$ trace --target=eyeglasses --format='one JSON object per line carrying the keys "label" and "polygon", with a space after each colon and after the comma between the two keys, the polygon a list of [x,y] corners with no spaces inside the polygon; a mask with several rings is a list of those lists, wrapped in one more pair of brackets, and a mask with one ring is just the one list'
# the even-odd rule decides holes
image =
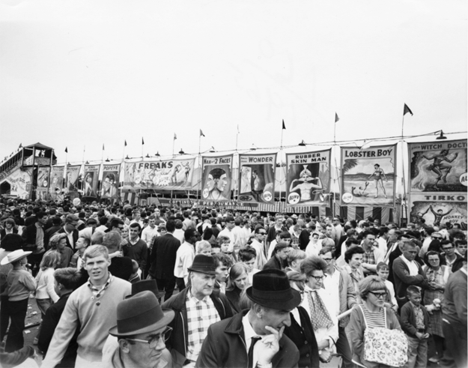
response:
{"label": "eyeglasses", "polygon": [[326,276],[327,275],[319,276],[310,275],[309,277],[311,277],[318,281],[323,281],[323,280]]}
{"label": "eyeglasses", "polygon": [[149,339],[148,340],[144,339],[131,339],[129,338],[125,340],[131,341],[145,343],[149,345],[151,346],[149,347],[155,347],[161,339],[165,342],[169,339],[171,335],[172,329],[171,327],[167,327],[162,333],[157,334],[153,336]]}
{"label": "eyeglasses", "polygon": [[383,292],[379,293],[374,292],[370,291],[372,292],[368,292],[372,294],[377,298],[382,299],[386,297],[387,296],[387,292]]}

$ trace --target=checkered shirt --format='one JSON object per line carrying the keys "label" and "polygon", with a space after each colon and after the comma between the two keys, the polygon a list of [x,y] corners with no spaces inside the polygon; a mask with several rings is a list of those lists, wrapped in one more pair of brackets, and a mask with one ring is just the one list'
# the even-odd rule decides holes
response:
{"label": "checkered shirt", "polygon": [[188,292],[186,302],[188,329],[188,346],[186,358],[192,362],[196,362],[202,346],[202,344],[207,335],[208,329],[213,323],[220,321],[219,315],[210,297],[206,296],[204,299],[200,300],[192,296],[191,292]]}
{"label": "checkered shirt", "polygon": [[374,252],[373,250],[372,250],[368,252],[366,251],[363,255],[362,263],[372,264],[376,264]]}

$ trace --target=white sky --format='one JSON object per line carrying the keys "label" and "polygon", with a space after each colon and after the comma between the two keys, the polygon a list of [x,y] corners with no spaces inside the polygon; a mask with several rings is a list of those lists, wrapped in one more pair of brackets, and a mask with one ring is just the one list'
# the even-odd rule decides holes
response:
{"label": "white sky", "polygon": [[201,139],[201,151],[235,149],[237,126],[239,125],[238,148],[279,147],[281,140],[281,122],[284,118],[283,146],[295,145],[304,139],[307,143],[332,141],[335,110],[339,116],[336,137],[337,141],[401,135],[402,109],[405,101],[415,114],[405,117],[405,135],[423,134],[441,129],[447,132],[466,131],[467,112],[467,2],[457,0],[385,1],[365,0],[289,1],[262,0],[228,1],[114,1],[34,1],[0,0],[0,160],[23,145],[39,142],[55,148],[59,163],[65,161],[64,148],[68,147],[68,161],[81,162],[85,147],[85,160],[100,160],[105,143],[104,159],[122,159],[124,139],[128,144],[125,155],[142,156],[141,137],[145,140],[144,153],[171,155],[176,132],[175,152],[198,153],[200,128],[207,137]]}

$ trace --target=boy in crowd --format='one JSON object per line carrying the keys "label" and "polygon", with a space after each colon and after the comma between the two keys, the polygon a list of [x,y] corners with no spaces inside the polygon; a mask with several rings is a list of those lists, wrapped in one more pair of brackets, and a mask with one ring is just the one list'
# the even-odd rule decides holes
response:
{"label": "boy in crowd", "polygon": [[398,305],[395,296],[395,291],[393,283],[388,280],[389,272],[389,268],[387,264],[383,262],[379,262],[377,265],[376,270],[377,274],[385,284],[389,292],[387,295],[387,299],[385,303],[385,307],[392,309],[396,312],[398,311]]}

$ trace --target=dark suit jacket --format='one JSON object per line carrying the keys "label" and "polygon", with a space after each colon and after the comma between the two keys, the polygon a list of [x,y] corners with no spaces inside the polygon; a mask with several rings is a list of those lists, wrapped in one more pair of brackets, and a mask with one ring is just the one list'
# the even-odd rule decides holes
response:
{"label": "dark suit jacket", "polygon": [[[248,366],[248,356],[244,340],[244,334],[242,322],[242,318],[247,311],[236,314],[231,318],[225,319],[210,326],[208,330],[208,334],[203,343],[202,348],[196,363],[196,368],[230,367],[235,368]],[[298,349],[292,341],[284,334],[279,341],[280,350],[275,354],[272,360],[272,367],[297,367],[299,359],[299,353]]]}
{"label": "dark suit jacket", "polygon": [[[75,250],[75,245],[79,237],[79,231],[75,229],[74,231],[73,229],[73,242],[74,242],[73,246],[69,243],[68,235],[66,239],[67,241],[67,246]],[[55,234],[66,233],[63,227],[62,228],[58,230]]]}
{"label": "dark suit jacket", "polygon": [[179,240],[175,238],[172,234],[166,234],[166,235],[155,238],[150,258],[150,270],[149,272],[152,277],[158,279],[170,279],[174,278],[174,268],[176,260],[176,252],[181,244]]}
{"label": "dark suit jacket", "polygon": [[[28,251],[34,251],[36,248],[36,239],[37,231],[36,224],[34,223],[23,229],[22,237],[25,243],[24,249]],[[44,247],[47,247],[49,240],[47,233],[44,230]]]}

